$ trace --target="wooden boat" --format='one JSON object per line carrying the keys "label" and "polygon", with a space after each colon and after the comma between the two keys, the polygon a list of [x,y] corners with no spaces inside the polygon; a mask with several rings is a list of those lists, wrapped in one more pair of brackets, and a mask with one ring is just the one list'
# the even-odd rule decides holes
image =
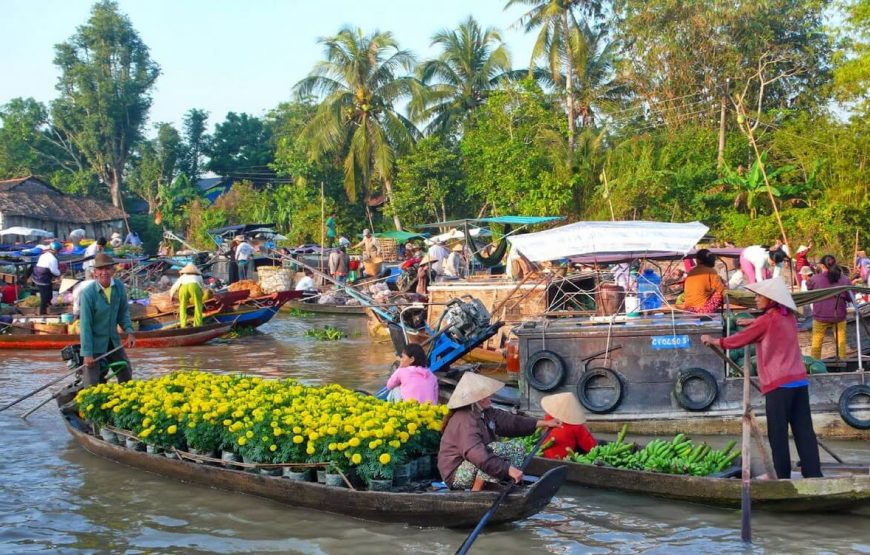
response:
{"label": "wooden boat", "polygon": [[297,310],[306,312],[332,314],[363,316],[366,314],[365,306],[359,305],[347,305],[327,304],[311,303],[298,300],[291,300],[283,306],[282,310]]}
{"label": "wooden boat", "polygon": [[[136,339],[136,348],[156,348],[183,347],[200,345],[225,334],[232,328],[232,324],[225,324],[217,323],[197,327],[175,328],[166,330],[144,331],[139,331],[134,334]],[[34,350],[51,349],[61,349],[66,346],[80,344],[80,338],[78,334],[36,334],[30,335],[13,334],[9,335],[0,335],[0,349]],[[126,334],[122,334],[120,338],[125,339]]]}
{"label": "wooden boat", "polygon": [[[527,470],[531,473],[539,473],[567,465],[567,482],[597,488],[610,489],[718,506],[739,507],[741,502],[741,481],[736,472],[731,474],[737,477],[701,477],[658,473],[585,464],[535,457]],[[824,478],[776,480],[765,480],[753,479],[751,483],[752,508],[785,512],[814,512],[856,509],[870,504],[870,474],[867,466],[832,465],[823,465]]]}
{"label": "wooden boat", "polygon": [[[258,297],[248,297],[244,295],[242,299],[234,304],[228,306],[225,301],[220,309],[206,314],[223,324],[232,324],[236,327],[258,327],[270,321],[282,306],[290,300],[299,298],[303,292],[289,291],[284,291]],[[140,329],[149,330],[158,330],[165,326],[177,323],[178,319],[178,312],[167,312],[155,316],[139,320]],[[234,293],[247,293],[247,291],[242,291]]]}
{"label": "wooden boat", "polygon": [[[68,430],[77,443],[92,454],[123,464],[179,480],[236,492],[260,496],[293,506],[307,508],[369,520],[388,522],[401,522],[416,526],[473,527],[492,505],[499,493],[495,491],[469,492],[432,492],[406,493],[359,491],[307,482],[300,482],[216,466],[168,458],[130,449],[109,443],[89,433],[89,425],[74,415],[62,413]],[[545,507],[565,480],[566,468],[562,466],[548,471],[535,483],[509,494],[492,517],[490,523],[504,523],[519,520],[535,514]]]}

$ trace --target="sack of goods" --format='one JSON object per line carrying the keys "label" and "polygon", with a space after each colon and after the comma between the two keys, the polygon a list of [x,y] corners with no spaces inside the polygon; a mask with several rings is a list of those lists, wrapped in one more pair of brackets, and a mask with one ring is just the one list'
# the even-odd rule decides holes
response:
{"label": "sack of goods", "polygon": [[282,291],[287,291],[292,290],[292,281],[290,271],[277,266],[273,267],[268,266],[264,266],[257,269],[257,274],[259,278],[259,283],[260,287],[265,294],[269,294]]}
{"label": "sack of goods", "polygon": [[264,294],[259,284],[252,280],[243,280],[230,284],[227,288],[229,292],[248,290],[250,297],[256,297],[263,296]]}

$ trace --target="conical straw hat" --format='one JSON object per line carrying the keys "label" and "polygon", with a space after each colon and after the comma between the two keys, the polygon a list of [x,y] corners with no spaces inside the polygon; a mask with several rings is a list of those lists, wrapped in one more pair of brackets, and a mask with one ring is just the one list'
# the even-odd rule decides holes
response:
{"label": "conical straw hat", "polygon": [[505,384],[497,380],[471,372],[465,372],[458,383],[448,402],[447,407],[450,409],[457,409],[474,403],[492,395],[504,387]]}
{"label": "conical straw hat", "polygon": [[547,414],[567,424],[577,425],[582,424],[586,421],[586,414],[573,392],[566,392],[543,397],[540,402],[542,407]]}
{"label": "conical straw hat", "polygon": [[193,263],[189,263],[183,267],[179,272],[181,274],[196,274],[201,275],[201,272]]}
{"label": "conical straw hat", "polygon": [[793,310],[797,310],[795,303],[784,281],[780,277],[769,279],[746,285],[745,288],[757,294],[765,297]]}

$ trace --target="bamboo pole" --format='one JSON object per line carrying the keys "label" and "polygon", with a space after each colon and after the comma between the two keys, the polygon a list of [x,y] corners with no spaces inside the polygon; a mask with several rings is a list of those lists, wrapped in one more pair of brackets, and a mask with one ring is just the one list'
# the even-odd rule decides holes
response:
{"label": "bamboo pole", "polygon": [[751,412],[750,397],[750,371],[751,359],[748,346],[746,347],[744,357],[742,440],[741,447],[742,464],[741,511],[741,538],[743,542],[751,543],[752,539],[751,524],[751,474],[750,470],[751,458],[751,450],[750,443],[751,427],[750,416]]}
{"label": "bamboo pole", "polygon": [[611,198],[608,181],[606,173],[606,169],[603,169],[601,174],[604,182],[605,188],[605,195],[607,199],[609,207],[611,217],[611,221],[615,221],[615,216]]}

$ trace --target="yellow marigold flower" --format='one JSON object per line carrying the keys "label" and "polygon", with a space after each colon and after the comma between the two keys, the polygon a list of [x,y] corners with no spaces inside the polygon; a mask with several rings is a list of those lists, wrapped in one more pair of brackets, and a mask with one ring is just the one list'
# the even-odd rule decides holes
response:
{"label": "yellow marigold flower", "polygon": [[348,443],[351,447],[355,447],[359,446],[361,442],[359,438],[355,437],[352,437],[348,442]]}
{"label": "yellow marigold flower", "polygon": [[224,419],[222,423],[224,427],[230,427],[232,424],[232,420],[228,419]]}
{"label": "yellow marigold flower", "polygon": [[358,453],[356,453],[352,455],[351,460],[352,463],[357,465],[361,463],[362,459],[362,456]]}
{"label": "yellow marigold flower", "polygon": [[175,425],[171,425],[166,429],[167,433],[171,435],[176,433],[177,431],[177,426]]}
{"label": "yellow marigold flower", "polygon": [[397,440],[393,440],[389,442],[389,445],[394,448],[399,448],[401,444],[401,442]]}
{"label": "yellow marigold flower", "polygon": [[271,444],[269,448],[269,449],[271,452],[275,452],[277,449],[277,445],[273,444]]}
{"label": "yellow marigold flower", "polygon": [[337,450],[336,449],[337,447],[336,443],[330,443],[328,446],[328,450],[331,451]]}
{"label": "yellow marigold flower", "polygon": [[300,435],[295,435],[292,440],[294,444],[301,444],[304,440],[304,438]]}
{"label": "yellow marigold flower", "polygon": [[248,429],[245,433],[245,437],[248,439],[252,439],[254,436],[254,435],[253,431],[249,430]]}
{"label": "yellow marigold flower", "polygon": [[310,446],[308,446],[306,450],[306,453],[309,455],[314,455],[315,451],[314,447]]}
{"label": "yellow marigold flower", "polygon": [[391,462],[391,457],[389,453],[384,453],[379,456],[378,460],[379,460],[380,464],[385,465]]}
{"label": "yellow marigold flower", "polygon": [[240,437],[238,440],[238,444],[241,446],[243,446],[245,445],[247,441],[245,437]]}

